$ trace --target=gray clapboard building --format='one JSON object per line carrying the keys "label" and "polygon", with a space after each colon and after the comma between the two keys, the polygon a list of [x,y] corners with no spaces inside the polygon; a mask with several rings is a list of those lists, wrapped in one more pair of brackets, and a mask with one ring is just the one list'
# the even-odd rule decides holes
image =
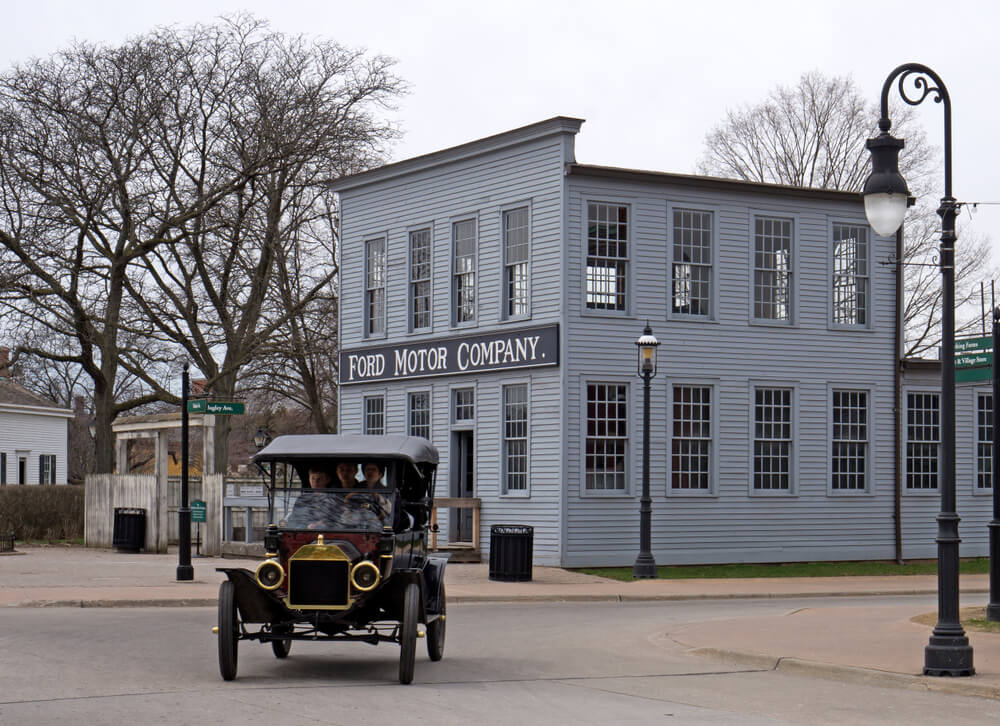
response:
{"label": "gray clapboard building", "polygon": [[[868,227],[859,194],[577,164],[573,145],[583,120],[558,117],[335,181],[341,204],[340,431],[426,435],[441,450],[437,497],[476,497],[482,502],[478,534],[486,549],[492,523],[532,525],[535,563],[568,566],[632,564],[638,549],[643,393],[635,342],[648,321],[661,343],[651,399],[652,552],[659,564],[934,556],[931,449],[908,446],[901,405],[897,342],[896,268],[878,263],[894,256],[896,240],[877,237]],[[441,519],[441,540],[471,540],[472,519],[453,510]],[[898,526],[897,507],[926,521]]]}

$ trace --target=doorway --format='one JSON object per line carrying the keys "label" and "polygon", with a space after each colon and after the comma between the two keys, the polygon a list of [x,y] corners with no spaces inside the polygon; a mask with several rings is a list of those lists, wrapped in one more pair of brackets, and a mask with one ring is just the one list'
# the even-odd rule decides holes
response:
{"label": "doorway", "polygon": [[[474,432],[470,430],[452,431],[452,449],[453,453],[451,471],[451,496],[461,498],[473,498],[475,489],[474,474]],[[469,509],[459,509],[451,519],[449,529],[449,541],[453,543],[474,542],[473,523],[473,511]]]}

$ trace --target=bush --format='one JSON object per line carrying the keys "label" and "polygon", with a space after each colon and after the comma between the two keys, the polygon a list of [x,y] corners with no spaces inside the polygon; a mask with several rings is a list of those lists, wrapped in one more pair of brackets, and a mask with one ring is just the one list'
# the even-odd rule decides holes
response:
{"label": "bush", "polygon": [[34,486],[0,487],[0,534],[14,533],[17,540],[47,540],[82,539],[84,531],[84,488],[80,486]]}

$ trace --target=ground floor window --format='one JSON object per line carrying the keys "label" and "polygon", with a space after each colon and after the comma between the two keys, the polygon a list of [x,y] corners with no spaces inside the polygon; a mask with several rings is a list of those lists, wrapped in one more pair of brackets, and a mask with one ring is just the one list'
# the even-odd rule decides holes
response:
{"label": "ground floor window", "polygon": [[940,410],[939,393],[907,393],[906,424],[906,489],[911,490],[933,490],[938,488],[938,469],[940,442]]}
{"label": "ground floor window", "polygon": [[413,436],[419,436],[427,439],[431,439],[430,406],[430,393],[426,391],[408,393],[408,435]]}
{"label": "ground floor window", "polygon": [[377,396],[369,396],[364,398],[364,433],[368,435],[385,435],[385,401],[384,396],[379,395]]}
{"label": "ground floor window", "polygon": [[588,491],[625,491],[627,483],[626,472],[626,456],[628,447],[627,386],[622,384],[588,383],[586,388],[587,404],[587,432],[585,461],[586,481],[585,486]]}
{"label": "ground floor window", "polygon": [[528,488],[528,387],[526,383],[503,386],[503,456],[504,470],[503,493],[526,493]]}
{"label": "ground floor window", "polygon": [[977,396],[977,481],[976,485],[978,490],[987,490],[992,488],[993,476],[993,465],[992,458],[993,438],[992,434],[993,422],[993,409],[992,394],[980,392]]}
{"label": "ground floor window", "polygon": [[39,484],[55,484],[56,478],[56,455],[42,455],[39,458]]}
{"label": "ground floor window", "polygon": [[7,457],[6,453],[0,453],[0,485],[7,485]]}
{"label": "ground floor window", "polygon": [[792,388],[781,388],[759,387],[754,390],[755,401],[754,412],[753,465],[754,469],[753,487],[754,491],[790,491],[792,484],[791,473],[792,451]]}
{"label": "ground floor window", "polygon": [[867,486],[868,473],[868,391],[834,390],[832,395],[831,488],[837,491],[865,491]]}
{"label": "ground floor window", "polygon": [[712,389],[708,386],[686,385],[674,385],[672,391],[671,483],[671,489],[675,491],[708,491],[711,487],[711,464],[712,430],[711,412],[712,404]]}

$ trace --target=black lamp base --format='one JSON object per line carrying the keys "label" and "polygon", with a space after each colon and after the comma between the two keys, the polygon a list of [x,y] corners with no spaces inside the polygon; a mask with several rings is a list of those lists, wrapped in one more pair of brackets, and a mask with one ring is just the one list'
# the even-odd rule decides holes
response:
{"label": "black lamp base", "polygon": [[177,581],[192,581],[194,572],[192,565],[178,565],[176,572],[176,577]]}
{"label": "black lamp base", "polygon": [[929,676],[967,677],[976,674],[973,665],[973,650],[966,637],[952,637],[931,636],[929,644],[925,648],[925,663],[923,674]]}
{"label": "black lamp base", "polygon": [[653,579],[657,577],[656,565],[653,556],[648,553],[641,553],[637,558],[634,564],[633,571],[633,579]]}

